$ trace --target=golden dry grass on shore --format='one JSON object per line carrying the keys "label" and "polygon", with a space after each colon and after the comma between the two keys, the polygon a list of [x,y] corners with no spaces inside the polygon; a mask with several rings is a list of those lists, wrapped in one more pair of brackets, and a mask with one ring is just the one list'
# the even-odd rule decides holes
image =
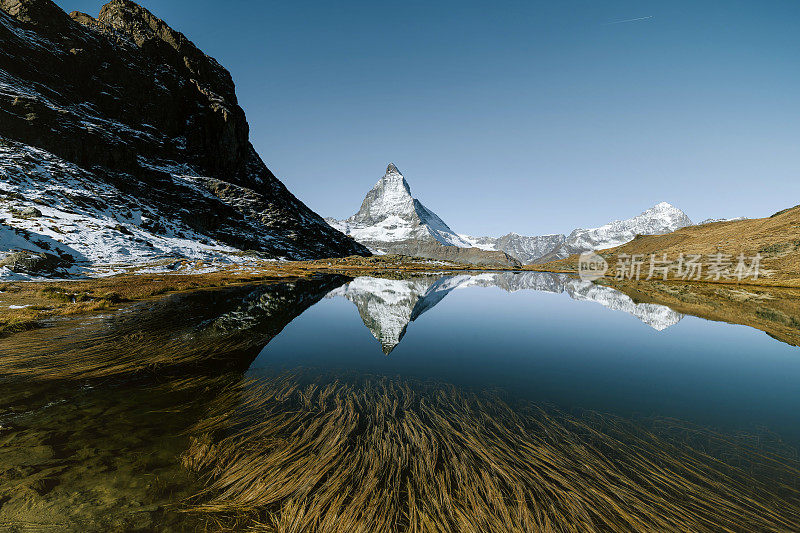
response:
{"label": "golden dry grass on shore", "polygon": [[0,336],[22,330],[35,328],[42,319],[62,316],[68,316],[105,310],[129,302],[144,300],[173,292],[219,287],[249,282],[271,282],[310,277],[310,272],[298,269],[266,268],[257,272],[241,272],[231,269],[199,274],[132,274],[93,279],[25,282],[9,282],[0,284]]}
{"label": "golden dry grass on shore", "polygon": [[[192,443],[181,460],[205,479],[208,487],[191,502],[190,510],[218,517],[219,523],[265,531],[472,531],[476,532],[543,531],[696,531],[788,531],[800,523],[800,472],[798,462],[745,446],[707,430],[670,423],[685,440],[667,440],[647,428],[614,417],[566,415],[527,404],[510,405],[495,395],[472,393],[447,385],[386,378],[330,379],[308,380],[297,375],[285,374],[269,379],[241,383],[218,398],[209,415],[192,430]],[[730,466],[708,451],[721,448],[739,457],[741,467]]]}
{"label": "golden dry grass on shore", "polygon": [[235,265],[207,272],[193,274],[191,270],[159,273],[131,273],[99,278],[51,281],[11,282],[0,283],[0,336],[36,328],[43,319],[108,310],[124,303],[144,300],[169,293],[258,282],[266,283],[309,278],[317,274],[332,273],[356,276],[365,275],[401,278],[421,272],[447,272],[483,269],[474,266],[432,261],[400,256],[380,256],[366,257],[353,256],[345,258],[287,262],[255,261],[245,266]]}
{"label": "golden dry grass on shore", "polygon": [[[754,280],[718,280],[717,284],[730,284],[766,286],[800,287],[800,205],[777,213],[767,218],[712,223],[686,227],[665,235],[642,235],[630,242],[618,247],[600,251],[610,266],[607,276],[612,277],[616,275],[615,267],[619,254],[641,254],[646,258],[653,254],[660,258],[665,253],[669,259],[674,260],[681,254],[699,254],[705,257],[713,254],[722,253],[735,257],[742,253],[749,258],[761,254],[763,268],[773,271],[775,275]],[[578,255],[573,255],[566,259],[533,266],[538,270],[561,272],[577,272]]]}

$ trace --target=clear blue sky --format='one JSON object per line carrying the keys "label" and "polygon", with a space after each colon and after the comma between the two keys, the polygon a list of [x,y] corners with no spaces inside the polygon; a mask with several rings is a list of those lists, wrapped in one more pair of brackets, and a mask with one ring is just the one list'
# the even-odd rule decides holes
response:
{"label": "clear blue sky", "polygon": [[[416,196],[458,232],[480,234],[564,232],[631,216],[662,200],[680,206],[694,221],[710,217],[765,216],[800,202],[800,1],[648,1],[446,2],[160,1],[142,0],[143,4],[230,69],[251,127],[251,140],[267,164],[298,197],[323,216],[345,217],[355,212],[368,189],[381,177],[387,163],[394,161],[409,181]],[[58,0],[65,11],[80,10],[96,15],[103,1]],[[643,16],[646,20],[608,24]]]}

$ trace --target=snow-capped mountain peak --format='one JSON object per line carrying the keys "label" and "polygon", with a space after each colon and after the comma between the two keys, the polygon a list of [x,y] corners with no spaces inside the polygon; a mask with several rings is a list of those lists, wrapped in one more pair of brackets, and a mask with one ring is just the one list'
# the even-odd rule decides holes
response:
{"label": "snow-capped mountain peak", "polygon": [[667,202],[663,201],[650,208],[637,217],[635,217],[631,220],[640,220],[644,219],[657,220],[671,227],[679,225],[681,227],[692,224],[691,220],[682,210]]}
{"label": "snow-capped mountain peak", "polygon": [[637,215],[627,220],[617,220],[599,227],[590,229],[576,229],[568,236],[564,245],[568,253],[580,253],[587,250],[611,248],[628,242],[638,235],[651,235],[669,233],[683,227],[692,225],[692,222],[684,212],[671,204],[663,201]]}
{"label": "snow-capped mountain peak", "polygon": [[387,176],[395,174],[402,176],[401,172],[398,169],[394,163],[390,163],[387,167],[386,173],[385,175]]}
{"label": "snow-capped mountain peak", "polygon": [[396,166],[390,162],[384,175],[366,195],[358,212],[345,220],[326,219],[332,226],[373,248],[380,248],[382,244],[409,241],[436,242],[448,246],[469,247],[469,243],[460,238],[443,220],[412,196],[410,186]]}
{"label": "snow-capped mountain peak", "polygon": [[636,216],[625,220],[617,220],[596,228],[574,230],[569,235],[557,234],[526,236],[514,232],[498,237],[475,237],[464,234],[456,234],[443,220],[412,196],[410,186],[396,165],[390,162],[384,175],[366,195],[358,212],[345,220],[325,219],[331,226],[351,236],[377,253],[400,253],[430,257],[454,259],[456,254],[447,254],[442,246],[470,249],[472,254],[491,254],[494,262],[503,263],[499,255],[526,263],[538,263],[564,258],[572,254],[595,249],[611,248],[633,240],[638,234],[647,235],[668,233],[692,223],[685,213],[668,202],[660,202]]}
{"label": "snow-capped mountain peak", "polygon": [[385,175],[376,183],[366,196],[358,212],[347,220],[362,224],[376,224],[388,217],[396,216],[410,220],[414,215],[414,202],[409,185],[402,174],[393,163],[389,163]]}

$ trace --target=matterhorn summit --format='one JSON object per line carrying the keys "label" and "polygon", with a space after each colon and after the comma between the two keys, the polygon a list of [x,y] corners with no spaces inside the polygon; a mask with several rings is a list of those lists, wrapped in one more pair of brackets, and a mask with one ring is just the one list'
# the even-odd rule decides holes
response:
{"label": "matterhorn summit", "polygon": [[445,222],[416,199],[412,197],[410,186],[402,174],[394,164],[390,162],[385,174],[366,195],[358,212],[344,221],[327,219],[331,225],[362,243],[375,249],[382,249],[386,243],[397,243],[411,241],[437,243],[447,246],[470,247]]}
{"label": "matterhorn summit", "polygon": [[527,236],[512,232],[500,237],[475,237],[454,232],[442,219],[412,196],[410,185],[395,165],[390,163],[384,175],[366,195],[357,213],[345,220],[325,219],[330,225],[368,247],[374,253],[391,253],[474,264],[513,266],[551,261],[586,251],[611,248],[631,241],[638,235],[651,235],[669,233],[693,223],[685,213],[667,202],[661,202],[632,218],[614,221],[596,228],[573,230],[569,235],[555,234]]}

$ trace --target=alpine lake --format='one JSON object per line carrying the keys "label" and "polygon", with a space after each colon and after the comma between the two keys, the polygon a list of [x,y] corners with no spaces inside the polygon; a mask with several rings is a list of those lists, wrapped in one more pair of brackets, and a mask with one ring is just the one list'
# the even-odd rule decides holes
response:
{"label": "alpine lake", "polygon": [[590,531],[800,531],[800,294],[786,289],[661,285],[649,291],[599,284],[551,273],[485,272],[379,278],[322,275],[313,279],[245,285],[172,294],[101,315],[51,320],[46,327],[0,339],[0,531]]}

